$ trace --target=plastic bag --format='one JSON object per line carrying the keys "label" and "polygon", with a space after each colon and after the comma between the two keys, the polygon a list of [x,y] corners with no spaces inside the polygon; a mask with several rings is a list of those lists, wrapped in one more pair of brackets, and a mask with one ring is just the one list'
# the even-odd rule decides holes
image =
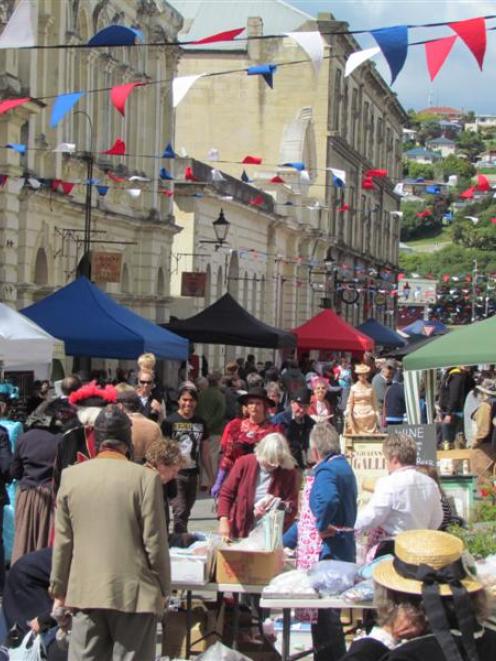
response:
{"label": "plastic bag", "polygon": [[224,645],[220,642],[217,642],[203,653],[196,657],[197,661],[252,661],[252,659]]}
{"label": "plastic bag", "polygon": [[320,593],[327,595],[338,595],[354,585],[358,574],[358,566],[354,563],[332,560],[324,560],[315,564],[308,572],[312,587]]}
{"label": "plastic bag", "polygon": [[341,594],[341,598],[351,603],[359,603],[372,601],[374,596],[374,583],[372,577],[353,586]]}
{"label": "plastic bag", "polygon": [[395,557],[391,554],[385,554],[387,555],[380,556],[376,558],[370,562],[360,566],[358,574],[361,578],[366,579],[372,578],[375,567],[383,561],[392,559]]}
{"label": "plastic bag", "polygon": [[9,661],[43,661],[47,658],[45,649],[40,636],[31,631],[29,631],[25,636],[19,646],[15,648],[9,649]]}

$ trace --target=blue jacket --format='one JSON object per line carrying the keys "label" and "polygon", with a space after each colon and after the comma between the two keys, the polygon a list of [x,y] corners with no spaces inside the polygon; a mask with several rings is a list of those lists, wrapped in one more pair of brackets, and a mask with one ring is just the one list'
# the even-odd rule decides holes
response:
{"label": "blue jacket", "polygon": [[[357,486],[355,477],[350,465],[343,455],[330,455],[315,467],[314,472],[315,478],[310,495],[310,508],[316,520],[317,529],[321,532],[325,531],[329,525],[344,527],[354,527],[357,513]],[[356,557],[356,552],[354,536],[351,532],[337,534],[324,540],[320,559],[333,559],[354,562]]]}

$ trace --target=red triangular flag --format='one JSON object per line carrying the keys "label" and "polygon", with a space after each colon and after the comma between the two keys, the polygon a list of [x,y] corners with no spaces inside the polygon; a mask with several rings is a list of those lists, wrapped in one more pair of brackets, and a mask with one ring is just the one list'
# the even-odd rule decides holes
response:
{"label": "red triangular flag", "polygon": [[111,180],[117,183],[121,183],[125,181],[126,181],[126,179],[117,175],[110,171],[109,171],[106,173]]}
{"label": "red triangular flag", "polygon": [[262,158],[248,155],[243,159],[242,163],[245,164],[251,164],[258,165],[262,164]]}
{"label": "red triangular flag", "polygon": [[5,100],[0,102],[0,114],[19,106],[24,104],[31,100],[29,96],[24,98],[12,99]]}
{"label": "red triangular flag", "polygon": [[161,191],[164,196],[171,198],[169,197],[173,197],[174,193],[173,191],[168,190],[164,190],[162,191]]}
{"label": "red triangular flag", "polygon": [[0,187],[3,187],[6,183],[8,179],[8,175],[4,174],[0,174]]}
{"label": "red triangular flag", "polygon": [[187,181],[198,182],[199,180],[193,173],[192,168],[188,166],[188,167],[185,168],[184,173],[184,179]]}
{"label": "red triangular flag", "polygon": [[110,93],[110,97],[111,101],[114,106],[120,113],[123,117],[125,114],[125,105],[128,97],[135,87],[145,85],[141,82],[132,82],[121,85],[112,87]]}
{"label": "red triangular flag", "polygon": [[486,192],[491,190],[491,186],[489,181],[486,176],[479,174],[477,177],[478,182],[475,188],[478,191]]}
{"label": "red triangular flag", "polygon": [[496,224],[496,217],[494,217],[490,219],[490,221],[492,224]]}
{"label": "red triangular flag", "polygon": [[61,181],[60,184],[62,188],[65,195],[69,195],[72,191],[75,185],[75,183]]}
{"label": "red triangular flag", "polygon": [[472,199],[474,196],[475,187],[471,187],[460,193],[459,197],[463,199]]}
{"label": "red triangular flag", "polygon": [[451,36],[448,37],[425,43],[425,51],[428,69],[431,81],[433,81],[439,72],[447,58],[458,36]]}
{"label": "red triangular flag", "polygon": [[486,23],[483,17],[450,23],[448,24],[461,38],[472,53],[478,63],[482,71],[486,47]]}
{"label": "red triangular flag", "polygon": [[124,142],[121,138],[117,138],[111,148],[107,150],[100,152],[108,155],[125,155],[126,151],[126,147]]}
{"label": "red triangular flag", "polygon": [[375,188],[374,183],[372,177],[368,176],[366,176],[362,179],[362,183],[361,186],[363,190],[372,190]]}
{"label": "red triangular flag", "polygon": [[260,206],[264,204],[264,197],[261,195],[257,195],[256,197],[251,200],[250,200],[249,204],[253,206]]}
{"label": "red triangular flag", "polygon": [[371,169],[367,171],[366,170],[365,177],[386,177],[388,174],[388,170],[384,169]]}
{"label": "red triangular flag", "polygon": [[53,179],[50,184],[50,186],[53,191],[57,191],[61,183],[62,183],[60,179]]}
{"label": "red triangular flag", "polygon": [[199,40],[189,43],[197,45],[213,43],[217,42],[230,41],[234,39],[246,29],[244,28],[238,28],[240,29],[235,29],[221,32]]}
{"label": "red triangular flag", "polygon": [[285,183],[284,179],[277,175],[270,180],[271,183]]}
{"label": "red triangular flag", "polygon": [[350,206],[348,204],[344,204],[340,207],[339,207],[338,211],[342,213],[346,212],[346,211],[350,210]]}

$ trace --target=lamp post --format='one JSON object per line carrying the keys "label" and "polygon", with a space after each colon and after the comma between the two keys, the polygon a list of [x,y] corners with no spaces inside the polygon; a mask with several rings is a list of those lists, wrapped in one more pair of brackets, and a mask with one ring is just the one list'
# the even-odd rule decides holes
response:
{"label": "lamp post", "polygon": [[476,319],[476,315],[475,311],[478,280],[478,263],[475,259],[473,263],[472,280],[472,290],[471,313],[471,322],[473,323]]}
{"label": "lamp post", "polygon": [[90,129],[90,149],[85,154],[84,158],[87,164],[85,210],[85,219],[83,241],[83,256],[78,266],[77,275],[83,275],[90,279],[91,277],[91,254],[92,214],[92,198],[93,178],[94,156],[94,143],[93,124],[89,115],[86,111],[78,110],[73,115],[79,114],[84,116],[88,121]]}
{"label": "lamp post", "polygon": [[212,224],[216,238],[216,240],[199,240],[200,245],[203,244],[214,244],[216,251],[220,249],[223,245],[227,243],[227,237],[231,223],[226,219],[222,207],[218,217]]}

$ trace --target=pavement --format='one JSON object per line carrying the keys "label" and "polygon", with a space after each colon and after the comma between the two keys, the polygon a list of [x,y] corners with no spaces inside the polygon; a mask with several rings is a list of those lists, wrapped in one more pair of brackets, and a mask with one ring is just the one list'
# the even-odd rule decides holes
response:
{"label": "pavement", "polygon": [[216,532],[218,525],[214,500],[210,495],[205,492],[200,492],[191,513],[190,520],[188,528],[190,532]]}

